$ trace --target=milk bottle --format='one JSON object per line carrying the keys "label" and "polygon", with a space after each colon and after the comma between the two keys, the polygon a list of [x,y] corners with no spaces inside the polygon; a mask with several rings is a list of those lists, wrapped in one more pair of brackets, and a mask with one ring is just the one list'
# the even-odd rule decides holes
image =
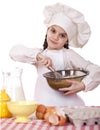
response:
{"label": "milk bottle", "polygon": [[9,72],[3,72],[4,79],[6,80],[5,85],[3,86],[7,86],[5,88],[7,92],[11,98],[11,101],[25,100],[25,96],[22,84],[22,78],[21,80],[22,76],[23,69],[22,68],[16,67],[13,71]]}

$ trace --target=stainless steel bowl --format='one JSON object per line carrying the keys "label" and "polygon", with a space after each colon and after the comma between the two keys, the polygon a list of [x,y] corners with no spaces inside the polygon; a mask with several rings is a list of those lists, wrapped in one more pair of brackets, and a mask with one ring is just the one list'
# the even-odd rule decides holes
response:
{"label": "stainless steel bowl", "polygon": [[71,69],[68,70],[62,70],[56,71],[62,75],[62,77],[61,78],[57,78],[55,77],[55,73],[53,72],[48,72],[42,75],[47,79],[47,81],[50,87],[56,90],[60,89],[58,88],[70,87],[71,83],[70,85],[66,80],[66,79],[75,80],[80,82],[86,75],[88,75],[89,72],[84,70],[76,69],[78,70],[73,69],[75,70]]}

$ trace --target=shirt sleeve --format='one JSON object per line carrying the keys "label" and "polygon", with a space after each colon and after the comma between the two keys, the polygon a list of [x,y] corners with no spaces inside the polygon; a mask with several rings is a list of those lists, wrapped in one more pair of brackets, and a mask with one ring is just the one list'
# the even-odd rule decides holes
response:
{"label": "shirt sleeve", "polygon": [[89,73],[82,81],[85,85],[85,90],[84,91],[86,92],[92,90],[97,87],[100,83],[100,67],[99,66],[94,64],[89,61],[85,60],[85,59],[75,52],[71,50],[71,54],[69,58],[73,60],[70,60],[71,64],[73,67],[74,68],[79,68],[84,70],[89,71]]}
{"label": "shirt sleeve", "polygon": [[37,60],[36,59],[37,54],[43,51],[41,50],[43,49],[33,48],[29,48],[22,45],[16,45],[12,47],[9,53],[9,55],[11,58],[12,59],[15,61],[17,61],[31,64],[35,64]]}
{"label": "shirt sleeve", "polygon": [[85,85],[86,86],[85,91],[89,91],[92,90],[97,87],[100,83],[100,67],[92,63],[91,63],[86,67],[86,71],[87,69],[89,71],[89,75],[87,76],[82,80]]}

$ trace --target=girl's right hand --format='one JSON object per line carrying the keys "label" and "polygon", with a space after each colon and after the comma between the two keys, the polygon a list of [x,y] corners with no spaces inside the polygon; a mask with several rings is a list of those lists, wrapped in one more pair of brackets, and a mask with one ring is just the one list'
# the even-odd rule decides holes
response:
{"label": "girl's right hand", "polygon": [[46,56],[41,55],[43,54],[38,53],[37,56],[37,60],[46,67],[49,68],[47,67],[52,66],[52,59]]}

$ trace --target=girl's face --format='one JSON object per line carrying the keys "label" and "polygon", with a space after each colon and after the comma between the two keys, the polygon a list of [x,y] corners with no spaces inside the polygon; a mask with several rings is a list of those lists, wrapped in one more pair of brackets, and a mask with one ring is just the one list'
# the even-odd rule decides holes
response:
{"label": "girl's face", "polygon": [[60,27],[56,25],[52,25],[54,26],[49,27],[47,31],[47,37],[48,49],[53,50],[58,50],[62,48],[65,44],[69,44],[67,43],[68,39],[66,32]]}

